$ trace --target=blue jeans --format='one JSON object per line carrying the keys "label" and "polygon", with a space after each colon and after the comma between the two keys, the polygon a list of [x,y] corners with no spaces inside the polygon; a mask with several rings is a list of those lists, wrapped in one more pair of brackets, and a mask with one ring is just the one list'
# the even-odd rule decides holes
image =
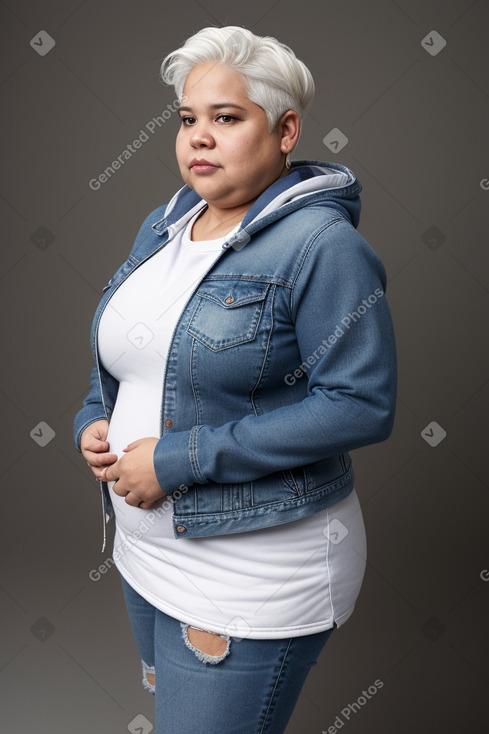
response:
{"label": "blue jeans", "polygon": [[[193,646],[188,637],[188,625],[162,612],[146,601],[121,577],[124,595],[132,628],[143,666],[143,686],[155,695],[155,734],[283,734],[310,669],[316,662],[333,629],[305,636],[277,639],[244,639],[222,636],[226,641],[226,648],[222,654],[214,657]],[[149,683],[145,674],[154,674],[155,686]]]}

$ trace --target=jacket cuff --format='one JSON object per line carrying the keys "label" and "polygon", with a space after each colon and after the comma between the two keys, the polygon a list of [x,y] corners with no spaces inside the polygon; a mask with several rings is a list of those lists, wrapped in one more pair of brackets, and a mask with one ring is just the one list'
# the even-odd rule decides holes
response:
{"label": "jacket cuff", "polygon": [[[84,430],[91,424],[99,420],[108,420],[105,412],[100,413],[99,409],[95,410],[91,409],[88,413],[89,414],[81,415],[81,410],[75,419],[73,437],[76,449],[81,453],[81,445],[80,447],[81,436]],[[86,409],[83,409],[85,414]]]}
{"label": "jacket cuff", "polygon": [[165,434],[156,444],[153,456],[153,460],[156,476],[161,487],[165,492],[170,493],[182,487],[182,485],[189,487],[196,483],[203,484],[207,483],[207,479],[200,474],[197,458],[197,437],[199,430],[202,426],[196,426],[190,430]]}

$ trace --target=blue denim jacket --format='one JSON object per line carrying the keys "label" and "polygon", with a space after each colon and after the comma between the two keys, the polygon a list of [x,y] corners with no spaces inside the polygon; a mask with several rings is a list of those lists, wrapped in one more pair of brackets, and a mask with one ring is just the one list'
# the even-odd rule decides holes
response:
{"label": "blue denim jacket", "polygon": [[[350,450],[387,439],[393,427],[397,383],[395,341],[386,295],[386,274],[380,259],[356,229],[359,220],[361,184],[347,167],[330,162],[296,161],[288,175],[272,184],[256,201],[188,299],[174,332],[168,354],[161,410],[161,435],[154,453],[154,468],[163,491],[174,496],[172,520],[175,538],[237,533],[296,520],[342,500],[355,486]],[[184,185],[168,205],[157,208],[144,220],[129,256],[106,285],[92,324],[91,340],[94,362],[89,392],[74,420],[74,441],[79,451],[82,431],[94,421],[110,417],[117,397],[118,383],[98,361],[97,330],[105,306],[120,284],[141,264],[166,244],[204,203],[196,193]],[[114,514],[106,483],[101,483],[105,513]]]}

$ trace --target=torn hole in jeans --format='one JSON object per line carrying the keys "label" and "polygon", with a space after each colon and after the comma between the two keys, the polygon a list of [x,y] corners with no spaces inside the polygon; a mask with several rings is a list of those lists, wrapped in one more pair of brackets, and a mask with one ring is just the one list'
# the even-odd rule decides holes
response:
{"label": "torn hole in jeans", "polygon": [[[143,688],[149,692],[154,695],[155,693],[155,667],[147,665],[143,659],[142,662],[142,669],[143,675],[142,682]],[[153,683],[148,679],[148,675],[152,677]]]}
{"label": "torn hole in jeans", "polygon": [[211,664],[215,664],[219,663],[227,657],[230,653],[230,637],[227,635],[215,635],[218,637],[226,641],[226,645],[224,650],[221,654],[213,655],[200,649],[189,640],[188,629],[194,629],[212,635],[216,634],[181,622],[182,636],[186,646],[195,654],[198,659],[205,663]]}

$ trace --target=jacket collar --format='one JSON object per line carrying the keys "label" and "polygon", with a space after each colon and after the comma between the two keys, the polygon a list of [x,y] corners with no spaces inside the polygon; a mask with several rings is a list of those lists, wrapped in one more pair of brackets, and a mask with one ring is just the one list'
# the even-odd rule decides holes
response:
{"label": "jacket collar", "polygon": [[[301,192],[301,184],[315,177],[326,177],[336,174],[333,185],[328,181],[319,181],[316,190],[309,194],[311,203],[320,201],[329,200],[329,207],[338,208],[341,201],[344,205],[343,210],[356,228],[359,219],[360,203],[358,195],[363,188],[351,170],[341,164],[318,161],[300,160],[292,162],[289,174],[277,180],[262,193],[246,213],[239,230],[232,238],[239,240],[256,231],[272,221],[304,205],[304,201],[297,202],[295,206],[286,205],[284,194],[291,192],[290,203],[294,203],[291,189],[299,199],[305,199]],[[206,202],[192,189],[185,184],[172,198],[165,211],[165,216],[153,224],[152,228],[157,234],[162,235],[168,232],[170,238],[183,227],[197,211],[206,206]],[[350,198],[350,206],[345,205]],[[277,207],[272,206],[277,200]],[[308,187],[310,192],[311,186],[309,182]],[[266,216],[259,215],[266,212]]]}

